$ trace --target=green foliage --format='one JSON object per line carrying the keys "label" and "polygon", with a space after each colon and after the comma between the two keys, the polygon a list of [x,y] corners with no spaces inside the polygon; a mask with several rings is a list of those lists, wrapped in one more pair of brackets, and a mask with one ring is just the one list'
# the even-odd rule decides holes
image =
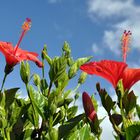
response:
{"label": "green foliage", "polygon": [[132,111],[132,108],[133,110],[136,106],[136,96],[135,96],[133,91],[132,91],[129,93],[125,92],[124,96],[123,97],[123,104],[127,114]]}
{"label": "green foliage", "polygon": [[59,139],[60,139],[67,136],[70,132],[73,128],[74,130],[74,128],[80,121],[81,120],[83,119],[84,115],[85,114],[81,114],[77,116],[76,117],[69,120],[70,121],[65,122],[65,124],[61,125],[59,128]]}
{"label": "green foliage", "polygon": [[138,140],[140,135],[140,122],[135,122],[134,124],[129,126],[126,130],[126,139],[129,140]]}
{"label": "green foliage", "polygon": [[140,105],[136,105],[136,110],[139,118],[140,120]]}
{"label": "green foliage", "polygon": [[85,58],[80,58],[75,61],[71,66],[68,72],[68,75],[69,79],[73,78],[76,74],[80,67],[80,66],[89,61],[92,57],[83,57]]}
{"label": "green foliage", "polygon": [[[98,118],[98,104],[93,94],[91,97],[92,102],[94,107],[88,108],[89,112],[87,111],[89,116],[84,116],[88,114],[87,113],[77,114],[78,110],[78,106],[76,106],[76,102],[82,94],[78,90],[81,85],[85,82],[87,75],[84,71],[78,74],[80,66],[84,64],[89,61],[93,57],[85,57],[74,60],[71,54],[71,50],[69,44],[66,42],[64,42],[61,55],[51,58],[48,54],[47,46],[45,45],[42,51],[42,61],[43,65],[42,70],[42,76],[36,74],[30,75],[30,66],[28,62],[20,62],[20,75],[26,90],[27,96],[25,99],[20,97],[18,92],[19,88],[14,88],[2,90],[7,75],[13,71],[13,67],[6,65],[5,69],[6,75],[2,83],[2,88],[0,94],[0,140],[58,140],[62,139],[65,140],[94,140],[99,139],[102,131],[100,124],[104,119],[106,117]],[[137,98],[133,91],[125,90],[124,92],[123,83],[120,79],[116,88],[116,94],[117,100],[113,102],[113,100],[106,90],[101,88],[99,82],[96,86],[101,100],[102,105],[107,112],[108,117],[112,125],[115,132],[114,137],[118,140],[124,139],[129,140],[138,140],[140,137],[140,123],[138,119],[140,119],[140,106],[137,102]],[[76,87],[69,89],[69,85],[76,76],[77,82],[75,82]],[[47,65],[48,74],[45,72],[46,66]],[[137,122],[134,121],[135,116],[137,116]]]}
{"label": "green foliage", "polygon": [[112,99],[106,91],[105,89],[101,89],[100,88],[99,93],[103,107],[105,108],[108,113],[110,113],[111,109],[113,109],[113,108],[115,104],[116,103],[112,101]]}
{"label": "green foliage", "polygon": [[[70,80],[75,76],[81,65],[89,61],[92,57],[79,58],[75,61],[71,56],[71,50],[69,44],[65,41],[62,50],[62,55],[52,58],[48,54],[46,45],[45,45],[42,52],[42,61],[43,65],[42,72],[42,76],[38,75],[39,74],[34,74],[30,77],[30,66],[28,62],[20,62],[20,75],[22,80],[25,85],[26,91],[28,96],[24,99],[20,98],[19,94],[17,93],[19,88],[14,88],[2,91],[0,95],[0,139],[7,140],[17,140],[21,139],[31,140],[35,139],[42,140],[57,140],[61,138],[64,139],[68,139],[74,130],[77,130],[79,134],[78,138],[83,139],[91,135],[90,127],[83,122],[84,127],[78,127],[80,121],[86,118],[83,114],[77,116],[78,106],[75,105],[76,100],[78,99],[80,95],[78,89],[85,81],[87,74],[83,73],[78,77],[77,86],[72,89],[68,89]],[[45,73],[45,69],[46,61],[49,67],[49,72]],[[6,65],[6,70],[7,74],[12,71],[8,65]],[[46,74],[47,76],[45,79]]]}

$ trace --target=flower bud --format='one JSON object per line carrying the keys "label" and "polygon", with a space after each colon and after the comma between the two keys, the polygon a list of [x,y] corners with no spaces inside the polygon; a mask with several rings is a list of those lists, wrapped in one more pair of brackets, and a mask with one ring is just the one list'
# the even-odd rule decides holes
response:
{"label": "flower bud", "polygon": [[94,120],[97,116],[96,112],[93,105],[92,101],[89,95],[85,92],[84,92],[82,96],[84,109],[85,111],[86,116],[89,120],[94,122]]}
{"label": "flower bud", "polygon": [[71,51],[71,50],[68,43],[65,41],[62,49],[64,51],[66,56],[69,57],[70,57]]}
{"label": "flower bud", "polygon": [[[44,54],[45,52],[47,55],[47,45],[44,45],[44,47],[41,54],[42,59],[44,60]],[[44,52],[44,53],[43,53],[43,52]]]}
{"label": "flower bud", "polygon": [[36,86],[40,85],[40,80],[41,82],[39,75],[38,74],[34,74],[33,79],[33,81],[35,85]]}
{"label": "flower bud", "polygon": [[85,82],[87,75],[87,73],[83,72],[82,72],[78,80],[79,85],[80,84],[83,84]]}
{"label": "flower bud", "polygon": [[97,91],[100,92],[101,91],[100,84],[101,83],[97,83],[96,86]]}
{"label": "flower bud", "polygon": [[21,78],[26,85],[29,81],[30,75],[30,66],[28,62],[24,63],[23,60],[20,65],[20,74]]}
{"label": "flower bud", "polygon": [[69,79],[73,78],[75,76],[78,69],[76,62],[75,64],[73,64],[70,68],[68,72],[68,75]]}
{"label": "flower bud", "polygon": [[91,132],[92,132],[96,135],[100,135],[101,133],[101,129],[99,125],[99,122],[97,114],[95,110],[90,96],[85,92],[84,92],[82,96],[84,109],[85,110],[85,114],[89,121],[90,126],[91,128]]}

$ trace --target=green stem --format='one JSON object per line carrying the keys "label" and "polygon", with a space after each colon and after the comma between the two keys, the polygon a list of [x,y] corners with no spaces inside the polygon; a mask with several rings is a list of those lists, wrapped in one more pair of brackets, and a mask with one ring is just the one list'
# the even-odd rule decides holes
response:
{"label": "green stem", "polygon": [[8,131],[6,132],[7,140],[10,140],[10,132]]}
{"label": "green stem", "polygon": [[1,92],[2,92],[3,87],[7,76],[7,74],[5,73],[1,87],[0,93]]}
{"label": "green stem", "polygon": [[44,63],[44,58],[42,61],[43,66],[42,69],[42,74],[43,80],[45,76]]}
{"label": "green stem", "polygon": [[10,140],[10,133],[8,129],[4,129],[5,137],[4,135],[4,140]]}
{"label": "green stem", "polygon": [[48,91],[48,97],[49,97],[52,85],[52,81],[50,81],[50,83]]}
{"label": "green stem", "polygon": [[127,127],[126,122],[125,116],[122,104],[122,96],[120,99],[120,111],[122,112],[120,112],[122,116],[124,127],[125,129]]}
{"label": "green stem", "polygon": [[[34,119],[36,119],[36,114],[35,110],[32,99],[30,95],[30,92],[28,88],[28,84],[24,84],[26,85],[26,88],[28,95],[29,98],[33,109]],[[36,126],[35,125],[35,127],[36,127]]]}
{"label": "green stem", "polygon": [[54,123],[58,117],[59,115],[59,114],[58,112],[52,123],[53,125]]}
{"label": "green stem", "polygon": [[49,119],[49,130],[51,130],[53,125],[53,116],[50,116]]}
{"label": "green stem", "polygon": [[78,84],[74,90],[74,92],[76,92],[80,86],[81,84],[79,82]]}

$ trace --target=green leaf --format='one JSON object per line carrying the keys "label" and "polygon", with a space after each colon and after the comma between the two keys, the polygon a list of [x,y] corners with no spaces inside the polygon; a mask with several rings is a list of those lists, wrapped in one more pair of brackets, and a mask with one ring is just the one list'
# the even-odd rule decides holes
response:
{"label": "green leaf", "polygon": [[48,106],[48,101],[43,95],[38,92],[34,91],[33,94],[33,98],[35,102],[36,105],[38,106],[42,113],[44,113],[44,107]]}
{"label": "green leaf", "polygon": [[[30,98],[31,106],[28,110],[28,115],[29,113],[30,121],[36,126],[34,127],[38,127],[39,118],[39,114],[37,114],[41,112],[39,111],[37,105],[36,104],[36,100],[34,98],[34,90],[32,86],[28,86],[28,93]],[[32,118],[33,120],[34,121],[31,120]]]}
{"label": "green leaf", "polygon": [[90,130],[88,126],[89,125],[84,125],[80,131],[80,138],[79,136],[80,140],[88,140],[90,136]]}
{"label": "green leaf", "polygon": [[70,80],[71,79],[75,76],[81,65],[82,65],[89,61],[92,57],[90,56],[91,57],[86,57],[77,59],[74,63],[70,68],[68,72],[68,76]]}
{"label": "green leaf", "polygon": [[79,67],[80,69],[80,66],[91,60],[92,56],[88,56],[90,57],[78,58],[76,61],[78,69]]}
{"label": "green leaf", "polygon": [[24,135],[23,139],[26,140],[32,140],[31,136],[33,131],[32,129],[28,129],[24,131]]}
{"label": "green leaf", "polygon": [[64,98],[68,97],[71,93],[71,90],[67,90],[66,92],[65,90],[64,97]]}
{"label": "green leaf", "polygon": [[51,81],[55,82],[56,81],[61,79],[62,78],[64,73],[65,73],[66,69],[66,65],[67,63],[65,57],[55,57],[53,60],[52,64],[50,68],[49,74]]}
{"label": "green leaf", "polygon": [[112,99],[108,94],[105,89],[101,89],[99,94],[100,96],[103,107],[105,108],[108,113],[109,111],[110,113],[111,109],[113,109],[113,107],[115,104],[116,103],[112,101]]}
{"label": "green leaf", "polygon": [[52,64],[52,60],[45,51],[46,50],[42,51],[43,56],[51,67]]}
{"label": "green leaf", "polygon": [[67,118],[68,116],[68,120],[74,117],[77,112],[78,108],[78,106],[74,106],[70,107],[67,111],[67,116],[68,114]]}
{"label": "green leaf", "polygon": [[[126,140],[136,140],[136,138],[138,138],[138,136],[140,135],[140,122],[135,122],[136,123],[130,126],[128,128],[126,128]],[[138,140],[138,139],[137,140]]]}
{"label": "green leaf", "polygon": [[133,91],[132,90],[129,94],[127,93],[124,94],[123,99],[123,104],[127,114],[132,111],[132,108],[133,110],[136,106],[136,96],[135,96]]}
{"label": "green leaf", "polygon": [[66,102],[64,103],[68,105],[75,99],[72,98],[65,98],[64,102]]}
{"label": "green leaf", "polygon": [[63,76],[58,80],[54,82],[54,83],[57,89],[58,87],[61,92],[62,92],[66,86],[67,86],[69,81],[68,74],[67,75],[66,70],[63,74]]}
{"label": "green leaf", "polygon": [[[15,125],[13,127],[12,134],[16,136],[15,137],[19,136],[19,138],[23,131],[24,124],[27,118],[26,119],[25,115],[27,111],[30,106],[30,103],[27,104],[19,107],[21,108],[21,109],[19,113],[15,111],[12,112],[14,112],[10,119],[11,125]],[[24,120],[22,117],[24,114]],[[13,121],[14,120],[16,121]]]}
{"label": "green leaf", "polygon": [[98,104],[96,98],[95,100],[94,94],[92,94],[91,99],[96,112],[98,111]]}
{"label": "green leaf", "polygon": [[68,138],[65,139],[72,140],[78,140],[79,136],[79,130],[78,129],[69,134]]}
{"label": "green leaf", "polygon": [[122,116],[119,114],[112,114],[111,117],[112,117],[114,121],[117,126],[121,123],[122,123]]}
{"label": "green leaf", "polygon": [[46,80],[47,79],[41,79],[40,84],[41,89],[42,91],[47,89],[48,88],[48,84]]}
{"label": "green leaf", "polygon": [[64,105],[64,99],[61,95],[56,101],[57,107],[60,107]]}
{"label": "green leaf", "polygon": [[16,93],[17,92],[19,88],[14,88],[4,91],[5,95],[5,104],[6,102],[5,107],[7,110],[14,101]]}
{"label": "green leaf", "polygon": [[79,128],[72,133],[68,135],[70,136],[66,139],[71,140],[96,140],[96,137],[92,135],[94,134],[91,133],[90,126],[88,124],[84,124],[84,126],[83,126],[80,128]]}
{"label": "green leaf", "polygon": [[58,131],[54,128],[52,128],[49,133],[50,140],[58,140]]}
{"label": "green leaf", "polygon": [[53,125],[55,125],[61,122],[61,120],[62,122],[65,117],[65,109],[64,108],[60,108],[60,111],[59,111],[53,115],[53,119],[54,117],[55,119],[54,118],[55,122],[53,122]]}
{"label": "green leaf", "polygon": [[74,118],[73,118],[66,122],[66,124],[60,126],[58,130],[59,134],[59,139],[63,138],[67,135],[68,135],[71,130],[83,119],[85,115],[83,114],[81,114],[79,115]]}
{"label": "green leaf", "polygon": [[35,91],[31,85],[29,89],[31,89],[29,91],[31,99],[31,100],[33,107],[34,111],[37,111],[42,118],[45,119],[44,112],[44,106],[48,105],[46,103],[47,101],[44,96]]}
{"label": "green leaf", "polygon": [[138,105],[136,105],[136,108],[137,114],[140,120],[140,106]]}

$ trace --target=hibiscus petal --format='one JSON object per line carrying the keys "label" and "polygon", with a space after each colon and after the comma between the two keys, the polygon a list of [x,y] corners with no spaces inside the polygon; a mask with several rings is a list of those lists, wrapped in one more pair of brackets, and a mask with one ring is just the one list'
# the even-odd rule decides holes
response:
{"label": "hibiscus petal", "polygon": [[28,60],[35,62],[38,67],[42,67],[43,65],[41,61],[39,61],[38,57],[37,59],[38,54],[34,52],[29,52],[25,50],[23,50],[19,48],[18,48],[16,52],[16,57],[18,57],[19,61]]}
{"label": "hibiscus petal", "polygon": [[106,79],[110,82],[111,82],[115,89],[116,87],[118,82],[121,78],[124,70],[127,66],[127,64],[123,62],[114,61],[108,60],[101,60],[103,61],[96,62],[92,62],[85,64],[80,67],[80,69],[89,74],[94,74],[98,76],[100,76]]}
{"label": "hibiscus petal", "polygon": [[128,89],[129,90],[134,84],[140,80],[140,69],[128,68],[126,68],[123,74],[123,78],[121,79],[123,79],[123,83],[124,89]]}
{"label": "hibiscus petal", "polygon": [[13,47],[12,43],[8,42],[0,42],[0,52],[4,53],[2,54],[6,56],[8,54],[14,53],[13,52],[14,47]]}

